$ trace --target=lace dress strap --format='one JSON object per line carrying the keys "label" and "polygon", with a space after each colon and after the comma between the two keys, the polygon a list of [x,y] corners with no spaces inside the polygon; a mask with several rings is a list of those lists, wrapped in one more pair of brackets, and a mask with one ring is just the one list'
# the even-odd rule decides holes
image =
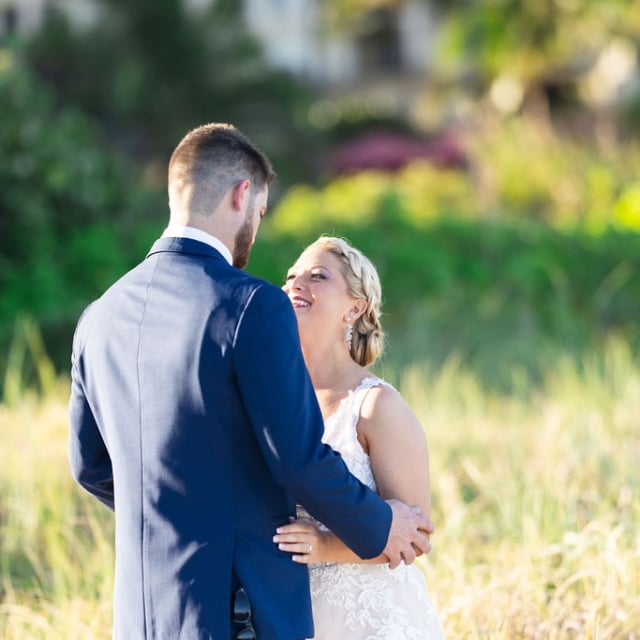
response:
{"label": "lace dress strap", "polygon": [[331,446],[341,454],[350,471],[371,488],[375,490],[376,486],[372,472],[369,457],[358,441],[357,426],[363,402],[369,389],[388,384],[376,377],[367,377],[362,380],[355,389],[350,392],[344,399],[336,412],[326,420],[323,441]]}
{"label": "lace dress strap", "polygon": [[351,393],[349,397],[351,414],[355,419],[354,426],[356,425],[360,416],[362,405],[369,389],[379,386],[390,386],[386,382],[379,378],[375,377],[368,377],[363,379],[355,389]]}
{"label": "lace dress strap", "polygon": [[[350,471],[359,479],[370,488],[375,491],[377,487],[372,471],[369,457],[358,441],[357,426],[363,401],[369,389],[386,384],[383,380],[375,377],[366,377],[342,400],[336,411],[325,420],[325,429],[322,440],[340,454]],[[298,506],[298,517],[310,517],[304,508]]]}

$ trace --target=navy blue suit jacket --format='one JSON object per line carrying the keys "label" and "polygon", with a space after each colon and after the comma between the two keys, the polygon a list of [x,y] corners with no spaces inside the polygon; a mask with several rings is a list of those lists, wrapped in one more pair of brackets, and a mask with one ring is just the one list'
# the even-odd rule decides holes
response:
{"label": "navy blue suit jacket", "polygon": [[391,520],[390,507],[350,475],[340,457],[320,441],[324,425],[301,353],[295,317],[289,301],[279,288],[230,266],[216,250],[204,243],[188,239],[165,238],[157,240],[147,258],[88,307],[78,324],[74,338],[70,408],[70,461],[73,475],[82,486],[116,512],[116,555],[113,636],[119,640],[229,640],[231,587],[234,576],[244,585],[252,605],[254,622],[259,640],[297,640],[313,636],[307,567],[295,563],[272,542],[276,527],[295,514],[296,501],[326,524],[362,557],[374,557],[385,547]]}

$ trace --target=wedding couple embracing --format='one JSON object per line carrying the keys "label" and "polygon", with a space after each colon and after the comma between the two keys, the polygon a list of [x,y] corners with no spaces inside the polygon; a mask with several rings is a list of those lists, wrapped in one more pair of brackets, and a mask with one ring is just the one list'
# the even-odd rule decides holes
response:
{"label": "wedding couple embracing", "polygon": [[115,512],[114,640],[282,640],[435,639],[443,637],[420,571],[413,563],[417,555],[429,552],[431,536],[428,449],[420,423],[398,392],[366,369],[382,352],[383,334],[379,321],[380,283],[372,262],[342,239],[323,237],[304,250],[279,288],[244,272],[267,202],[274,173],[268,158],[231,124],[206,124],[188,133],[174,150],[168,172],[170,223],[142,263],[127,273],[84,311],[74,334],[70,407],[70,460],[73,476],[87,490]]}

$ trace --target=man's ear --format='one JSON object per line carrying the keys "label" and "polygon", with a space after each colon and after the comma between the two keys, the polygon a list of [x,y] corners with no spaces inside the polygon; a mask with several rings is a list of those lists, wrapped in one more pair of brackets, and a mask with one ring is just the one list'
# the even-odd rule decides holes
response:
{"label": "man's ear", "polygon": [[232,206],[235,210],[242,211],[244,207],[245,200],[249,195],[251,187],[251,182],[247,178],[237,183],[232,187],[231,198],[232,198],[231,202]]}

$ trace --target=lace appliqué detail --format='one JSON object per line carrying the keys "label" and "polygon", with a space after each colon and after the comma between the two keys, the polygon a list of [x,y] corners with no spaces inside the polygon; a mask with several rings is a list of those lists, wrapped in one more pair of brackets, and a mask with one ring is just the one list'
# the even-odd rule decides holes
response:
{"label": "lace appliqu\u00e9 detail", "polygon": [[403,565],[392,571],[385,565],[335,564],[331,565],[318,565],[310,567],[310,581],[316,629],[315,640],[339,640],[343,638],[367,640],[438,640],[442,638],[437,618],[428,597],[423,576],[417,567]]}

